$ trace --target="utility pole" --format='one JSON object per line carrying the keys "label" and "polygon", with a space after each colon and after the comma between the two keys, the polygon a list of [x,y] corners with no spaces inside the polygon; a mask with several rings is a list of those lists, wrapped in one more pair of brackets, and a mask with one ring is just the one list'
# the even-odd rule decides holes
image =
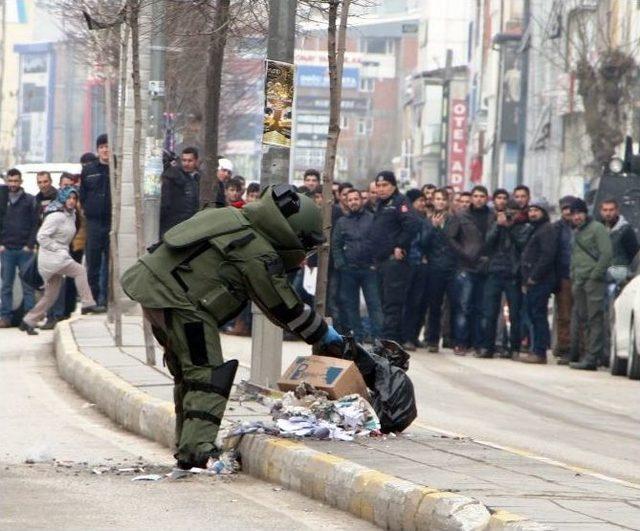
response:
{"label": "utility pole", "polygon": [[441,130],[441,138],[440,140],[441,148],[439,168],[439,186],[446,186],[449,182],[449,138],[450,116],[451,107],[450,103],[451,99],[451,87],[453,59],[453,49],[447,49],[446,54],[446,59],[444,73],[442,80],[442,107]]}
{"label": "utility pole", "polygon": [[526,152],[528,87],[529,62],[531,31],[530,33],[531,10],[531,4],[530,0],[524,0],[523,11],[523,31],[522,42],[520,47],[521,59],[520,84],[519,118],[518,127],[518,148],[517,171],[517,184],[522,184],[524,180],[524,164]]}
{"label": "utility pole", "polygon": [[[282,330],[268,320],[255,304],[253,304],[251,372],[250,377],[253,383],[268,386],[274,386],[282,371]],[[295,25],[297,0],[269,0],[269,28],[267,50],[267,59],[292,64],[294,60],[295,36]],[[263,145],[260,182],[261,186],[288,182],[289,175],[291,148],[269,145]]]}

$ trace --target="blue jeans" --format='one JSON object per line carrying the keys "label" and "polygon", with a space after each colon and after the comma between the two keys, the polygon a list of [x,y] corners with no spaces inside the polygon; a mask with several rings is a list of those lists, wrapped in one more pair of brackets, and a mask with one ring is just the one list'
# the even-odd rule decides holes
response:
{"label": "blue jeans", "polygon": [[[2,282],[1,295],[1,304],[0,317],[4,320],[11,321],[13,312],[13,287],[17,268],[22,273],[33,253],[20,248],[16,249],[6,248],[0,255],[2,268],[1,277]],[[33,308],[35,304],[34,289],[22,282],[23,296],[23,302],[25,313]]]}
{"label": "blue jeans", "polygon": [[441,337],[441,328],[444,298],[446,293],[450,301],[455,301],[455,284],[454,280],[455,274],[453,270],[437,270],[429,268],[429,279],[427,289],[427,303],[428,319],[426,331],[426,342],[430,345],[438,345]]}
{"label": "blue jeans", "polygon": [[355,341],[362,342],[364,338],[364,333],[360,311],[360,288],[364,295],[371,326],[371,335],[375,338],[380,338],[383,321],[383,317],[377,272],[369,268],[349,268],[340,271],[341,301],[347,327],[354,332]]}
{"label": "blue jeans", "polygon": [[464,348],[482,348],[482,324],[481,313],[486,275],[474,272],[460,271],[455,277],[456,295],[452,301],[454,312],[454,341],[456,346]]}
{"label": "blue jeans", "polygon": [[532,346],[531,350],[533,354],[542,357],[546,357],[546,352],[550,347],[551,342],[548,315],[548,305],[550,297],[554,287],[554,283],[550,282],[542,282],[528,287],[527,292],[524,297],[524,304],[526,313],[531,325]]}
{"label": "blue jeans", "polygon": [[509,350],[516,351],[520,350],[521,334],[521,327],[520,316],[522,305],[522,294],[519,280],[506,274],[496,273],[489,273],[485,284],[483,306],[483,348],[495,352],[496,329],[501,309],[502,296],[503,292],[506,297],[509,309],[510,328],[509,332]]}

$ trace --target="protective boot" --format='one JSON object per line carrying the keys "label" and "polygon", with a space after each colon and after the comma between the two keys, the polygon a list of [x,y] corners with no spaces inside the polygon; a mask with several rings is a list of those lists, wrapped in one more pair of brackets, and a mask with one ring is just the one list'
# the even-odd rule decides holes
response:
{"label": "protective boot", "polygon": [[[218,455],[219,451],[215,444],[216,439],[238,366],[238,360],[230,360],[215,368],[200,368],[196,371],[184,371],[184,380],[180,383],[184,392],[182,403],[182,425],[177,454],[178,466],[182,468],[188,468],[195,467],[204,468],[209,458]],[[206,379],[201,378],[206,375]]]}

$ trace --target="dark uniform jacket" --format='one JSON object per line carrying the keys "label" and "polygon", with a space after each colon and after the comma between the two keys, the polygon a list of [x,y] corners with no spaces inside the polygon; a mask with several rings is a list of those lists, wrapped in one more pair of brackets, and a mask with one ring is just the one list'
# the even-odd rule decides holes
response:
{"label": "dark uniform jacket", "polygon": [[373,224],[373,214],[363,209],[358,212],[342,216],[338,219],[334,228],[331,242],[334,265],[336,269],[353,268],[367,268],[373,265],[373,247],[371,239],[371,231]]}
{"label": "dark uniform jacket", "polygon": [[7,196],[5,207],[6,208],[2,225],[2,231],[0,235],[0,245],[10,248],[17,249],[25,247],[34,248],[36,244],[36,237],[39,221],[36,201],[34,196],[21,190],[21,194],[15,203],[11,204]]}
{"label": "dark uniform jacket", "polygon": [[190,174],[175,166],[170,166],[165,169],[162,175],[161,199],[160,212],[160,238],[168,230],[179,223],[188,219],[198,211],[199,207],[199,185],[200,177],[198,173]]}
{"label": "dark uniform jacket", "polygon": [[612,265],[617,266],[628,266],[632,261],[640,249],[634,229],[621,214],[613,227],[608,228],[613,250],[613,256]]}
{"label": "dark uniform jacket", "polygon": [[532,221],[533,232],[526,245],[522,253],[521,262],[521,271],[523,282],[532,281],[536,283],[548,282],[554,284],[556,277],[556,268],[557,230],[549,221],[548,215],[546,213],[545,216],[541,221],[534,223]]}
{"label": "dark uniform jacket", "polygon": [[377,263],[383,262],[391,257],[396,247],[408,251],[412,241],[419,228],[418,218],[412,209],[407,198],[396,190],[387,200],[378,199],[373,221],[372,236],[375,242],[374,259]]}
{"label": "dark uniform jacket", "polygon": [[[479,212],[472,212],[472,206],[467,210],[462,212],[452,218],[452,221],[447,228],[447,234],[450,240],[450,244],[458,256],[458,265],[460,270],[471,272],[482,272],[486,269],[485,240],[486,233],[495,218],[494,214],[487,206]],[[480,225],[478,222],[478,219],[482,219],[484,224]]]}
{"label": "dark uniform jacket", "polygon": [[88,223],[94,223],[106,228],[111,227],[111,196],[109,176],[109,166],[97,160],[82,169],[80,191],[80,200]]}

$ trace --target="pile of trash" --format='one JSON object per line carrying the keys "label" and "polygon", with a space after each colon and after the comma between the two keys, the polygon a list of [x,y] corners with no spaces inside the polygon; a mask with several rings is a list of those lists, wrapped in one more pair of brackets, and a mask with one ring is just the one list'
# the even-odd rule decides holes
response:
{"label": "pile of trash", "polygon": [[271,401],[271,414],[273,421],[257,421],[237,423],[230,428],[227,438],[231,438],[252,433],[260,433],[287,438],[299,438],[310,437],[320,439],[333,439],[351,442],[354,438],[380,434],[380,422],[370,403],[358,394],[344,396],[337,400],[330,400],[326,394],[303,381],[295,390],[285,393],[282,398]]}

